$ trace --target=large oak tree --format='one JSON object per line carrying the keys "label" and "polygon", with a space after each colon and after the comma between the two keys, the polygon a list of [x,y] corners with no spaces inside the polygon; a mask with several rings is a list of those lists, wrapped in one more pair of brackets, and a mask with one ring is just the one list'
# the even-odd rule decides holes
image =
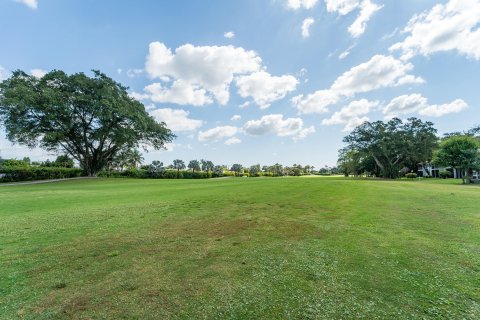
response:
{"label": "large oak tree", "polygon": [[355,152],[368,157],[372,157],[379,168],[384,178],[394,178],[398,177],[402,169],[415,169],[418,164],[432,161],[433,154],[438,142],[436,134],[437,130],[433,127],[433,123],[429,122],[424,122],[417,118],[409,118],[404,122],[396,117],[387,122],[378,121],[372,122],[366,122],[356,128],[347,136],[342,140],[347,143],[346,152]]}
{"label": "large oak tree", "polygon": [[49,151],[66,153],[77,160],[87,175],[94,176],[121,151],[133,148],[150,146],[156,149],[161,149],[175,137],[163,123],[157,123],[146,111],[143,104],[130,97],[125,87],[98,71],[93,71],[93,77],[89,77],[83,73],[68,75],[61,71],[52,71],[39,79],[17,69],[10,78],[0,83],[0,122],[5,126],[7,137],[11,142],[33,147],[39,146]]}

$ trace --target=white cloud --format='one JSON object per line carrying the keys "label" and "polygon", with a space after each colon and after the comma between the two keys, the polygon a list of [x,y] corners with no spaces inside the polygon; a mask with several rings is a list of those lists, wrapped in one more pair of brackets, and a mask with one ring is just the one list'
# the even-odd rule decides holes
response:
{"label": "white cloud", "polygon": [[[352,96],[357,93],[362,93],[371,91],[379,88],[395,86],[399,85],[400,79],[403,79],[401,84],[409,83],[404,80],[407,73],[413,69],[413,65],[409,63],[405,63],[391,56],[376,55],[368,61],[352,68],[336,79],[331,88],[333,91],[345,96]],[[420,82],[419,78],[414,78],[410,79],[414,83]]]}
{"label": "white cloud", "polygon": [[225,32],[224,35],[225,38],[230,39],[235,37],[235,33],[232,31],[227,31],[229,32]]}
{"label": "white cloud", "polygon": [[200,131],[198,135],[198,140],[202,142],[214,141],[218,141],[227,138],[233,137],[239,131],[237,127],[233,126],[220,126],[208,130],[204,132]]}
{"label": "white cloud", "polygon": [[368,22],[373,14],[382,8],[383,6],[375,4],[370,0],[325,0],[326,7],[328,12],[335,12],[342,16],[350,13],[355,10],[360,10],[360,11],[356,19],[348,29],[349,33],[354,37],[358,37],[364,33]]}
{"label": "white cloud", "polygon": [[232,116],[231,120],[233,121],[237,121],[241,120],[241,116],[239,115],[236,115]]}
{"label": "white cloud", "polygon": [[232,145],[241,143],[241,141],[239,138],[235,137],[232,137],[228,139],[225,142],[226,145]]}
{"label": "white cloud", "polygon": [[341,97],[352,97],[359,93],[364,93],[381,88],[397,86],[407,84],[413,84],[424,83],[423,79],[407,74],[413,69],[413,65],[394,58],[390,56],[376,55],[368,61],[352,68],[344,73],[336,79],[329,89],[318,91],[305,97],[302,95],[297,96],[292,99],[293,103],[301,113],[322,113],[328,111],[327,107],[340,101]]}
{"label": "white cloud", "polygon": [[191,131],[196,129],[202,126],[203,121],[188,118],[190,112],[181,109],[162,108],[164,109],[157,109],[150,112],[150,115],[154,117],[156,121],[161,122],[165,122],[168,128],[175,132],[178,131]]}
{"label": "white cloud", "polygon": [[15,0],[16,2],[25,4],[26,5],[32,9],[37,9],[38,7],[38,0]]}
{"label": "white cloud", "polygon": [[441,105],[428,105],[428,99],[419,94],[415,93],[416,94],[404,95],[392,99],[388,105],[384,107],[383,112],[387,118],[389,118],[405,114],[417,113],[424,116],[439,117],[451,113],[457,113],[467,108],[469,106],[461,99],[457,99],[449,103]]}
{"label": "white cloud", "polygon": [[340,99],[339,95],[331,90],[318,90],[312,94],[308,94],[305,98],[303,94],[292,98],[292,102],[296,107],[300,113],[306,114],[313,113],[323,113],[328,112],[328,106],[337,103]]}
{"label": "white cloud", "polygon": [[298,81],[295,77],[290,75],[276,76],[271,76],[267,71],[259,71],[249,75],[241,76],[236,79],[236,84],[238,89],[238,93],[242,98],[252,97],[256,104],[263,109],[269,107],[272,102],[282,99],[290,92],[295,91]]}
{"label": "white cloud", "polygon": [[6,69],[0,65],[0,81],[2,81],[10,77],[10,72]]}
{"label": "white cloud", "polygon": [[327,125],[338,125],[340,124],[345,125],[343,131],[351,131],[357,126],[370,119],[366,116],[373,110],[378,107],[380,103],[377,101],[369,101],[365,99],[350,102],[347,106],[344,106],[341,110],[336,112],[329,118],[322,121],[322,124]]}
{"label": "white cloud", "polygon": [[126,73],[128,77],[133,78],[140,75],[144,73],[144,70],[142,69],[128,69]]}
{"label": "white cloud", "polygon": [[437,4],[431,10],[415,16],[410,20],[403,32],[409,34],[402,42],[397,43],[390,47],[391,51],[400,51],[402,54],[402,59],[409,59],[418,54],[428,56],[437,52],[454,50],[459,53],[478,60],[480,59],[480,0],[451,0],[444,4]]}
{"label": "white cloud", "polygon": [[366,29],[367,24],[373,14],[383,7],[374,3],[369,0],[365,0],[360,3],[360,12],[356,19],[353,23],[348,29],[349,33],[354,37],[358,37],[364,33]]}
{"label": "white cloud", "polygon": [[287,7],[291,9],[296,10],[302,8],[306,9],[310,9],[314,7],[318,1],[319,0],[287,0]]}
{"label": "white cloud", "polygon": [[347,50],[343,52],[339,55],[339,59],[342,60],[346,58],[350,53],[350,52],[351,51]]}
{"label": "white cloud", "polygon": [[394,117],[398,116],[402,114],[407,114],[417,112],[423,108],[428,105],[426,98],[419,94],[412,94],[408,95],[402,95],[395,98],[391,100],[391,101],[388,105],[384,107],[383,112],[388,118]]}
{"label": "white cloud", "polygon": [[262,59],[253,51],[247,51],[241,47],[225,46],[194,46],[191,44],[186,44],[177,48],[174,53],[162,43],[158,42],[152,42],[149,46],[149,53],[146,60],[145,68],[148,74],[153,78],[158,78],[166,76],[175,79],[181,80],[185,83],[189,84],[199,90],[204,89],[209,95],[211,94],[219,104],[224,105],[229,101],[229,87],[231,83],[236,75],[248,74],[260,70]]}
{"label": "white cloud", "polygon": [[302,118],[291,118],[283,119],[283,114],[272,114],[263,116],[260,120],[250,120],[244,124],[243,129],[246,133],[253,135],[261,135],[269,133],[278,135],[279,136],[291,136],[295,140],[299,140],[305,138],[309,134],[315,132],[315,128],[311,126],[307,128],[304,128],[304,124]]}
{"label": "white cloud", "polygon": [[461,99],[457,99],[452,102],[447,104],[439,105],[431,105],[427,106],[422,110],[419,111],[419,114],[426,116],[436,117],[440,117],[447,114],[453,113],[457,113],[462,111],[468,107],[467,103]]}
{"label": "white cloud", "polygon": [[30,71],[31,75],[37,78],[42,78],[45,74],[49,73],[45,70],[41,69],[33,69],[31,70]]}
{"label": "white cloud", "polygon": [[239,104],[239,108],[243,109],[248,107],[250,105],[250,101],[247,101],[245,102],[240,105]]}
{"label": "white cloud", "polygon": [[302,24],[301,31],[303,39],[304,38],[308,38],[310,35],[310,27],[314,24],[315,20],[311,17],[304,19],[303,23]]}
{"label": "white cloud", "polygon": [[206,90],[197,85],[186,82],[182,80],[176,80],[170,87],[166,87],[159,83],[153,83],[145,87],[146,95],[139,95],[136,97],[150,98],[153,102],[162,103],[174,103],[182,105],[186,105],[201,106],[213,103],[213,99],[208,94]]}

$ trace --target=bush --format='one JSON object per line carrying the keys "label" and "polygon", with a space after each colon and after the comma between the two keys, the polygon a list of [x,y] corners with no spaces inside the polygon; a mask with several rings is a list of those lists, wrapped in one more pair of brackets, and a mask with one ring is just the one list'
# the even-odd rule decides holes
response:
{"label": "bush", "polygon": [[69,178],[80,177],[82,174],[82,170],[78,168],[71,168],[49,167],[2,167],[0,170],[0,182],[9,182],[26,181],[39,180],[56,179]]}
{"label": "bush", "polygon": [[412,172],[410,173],[405,174],[405,177],[410,179],[414,179],[417,178],[417,174]]}
{"label": "bush", "polygon": [[171,169],[162,170],[162,171],[153,172],[149,170],[141,169],[130,169],[123,171],[111,171],[113,172],[102,171],[98,176],[102,177],[121,178],[153,179],[203,179],[210,178],[213,176],[212,172],[208,172],[198,171],[194,172],[181,170],[178,173],[177,170]]}
{"label": "bush", "polygon": [[446,171],[441,171],[439,172],[439,176],[444,179],[450,178],[454,177],[453,176],[452,172],[448,171],[444,170]]}

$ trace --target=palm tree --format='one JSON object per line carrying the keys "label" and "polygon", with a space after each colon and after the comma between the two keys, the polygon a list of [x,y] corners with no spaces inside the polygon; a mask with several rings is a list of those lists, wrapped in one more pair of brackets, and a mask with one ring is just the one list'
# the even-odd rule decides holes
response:
{"label": "palm tree", "polygon": [[184,160],[176,159],[173,162],[173,168],[176,169],[177,169],[177,179],[179,175],[179,172],[180,170],[185,168],[185,163],[182,161]]}
{"label": "palm tree", "polygon": [[191,160],[188,165],[188,168],[191,169],[192,169],[192,173],[194,173],[196,169],[198,172],[200,169],[200,162],[197,160]]}
{"label": "palm tree", "polygon": [[131,149],[127,154],[127,161],[129,164],[131,168],[136,168],[140,166],[143,163],[144,159],[141,153],[136,149]]}

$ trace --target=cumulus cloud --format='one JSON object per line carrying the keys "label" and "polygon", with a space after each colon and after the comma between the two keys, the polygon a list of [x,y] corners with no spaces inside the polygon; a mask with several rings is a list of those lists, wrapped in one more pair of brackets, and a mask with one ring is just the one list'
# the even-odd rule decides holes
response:
{"label": "cumulus cloud", "polygon": [[468,107],[467,103],[461,99],[456,99],[450,103],[439,105],[429,105],[427,99],[420,94],[414,93],[416,94],[404,95],[392,99],[390,103],[383,108],[383,112],[387,118],[389,118],[405,114],[417,113],[424,116],[439,117],[451,113],[457,113],[462,111]]}
{"label": "cumulus cloud", "polygon": [[296,107],[300,113],[306,114],[313,113],[323,113],[328,112],[328,106],[335,104],[340,100],[340,96],[336,93],[331,90],[319,90],[315,92],[306,96],[302,94],[292,98],[292,102]]}
{"label": "cumulus cloud", "polygon": [[235,137],[232,137],[228,139],[224,142],[227,145],[232,145],[241,143],[241,140],[239,138]]}
{"label": "cumulus cloud", "polygon": [[329,118],[323,120],[321,124],[328,125],[345,125],[343,131],[352,131],[356,127],[364,122],[369,120],[367,115],[373,110],[377,108],[381,104],[377,101],[369,101],[365,99],[350,102],[347,106],[345,106],[340,110],[336,112]]}
{"label": "cumulus cloud", "polygon": [[397,43],[390,47],[390,51],[400,51],[404,60],[409,59],[416,55],[421,55],[428,56],[437,52],[454,50],[459,53],[478,60],[480,59],[480,1],[476,0],[451,0],[444,4],[437,4],[430,10],[414,16],[408,23],[403,32],[409,35],[401,42]]}
{"label": "cumulus cloud", "polygon": [[219,104],[224,105],[229,101],[229,87],[231,83],[236,75],[248,74],[260,70],[262,59],[253,51],[248,51],[240,47],[226,46],[194,46],[190,44],[186,44],[179,47],[173,52],[162,43],[158,42],[152,42],[149,46],[149,53],[146,60],[145,68],[148,74],[153,78],[167,77],[181,80],[189,85],[204,89],[209,95],[213,96]]}
{"label": "cumulus cloud", "polygon": [[303,38],[308,38],[310,35],[310,27],[314,24],[315,20],[311,17],[304,19],[303,24],[302,22],[301,33]]}
{"label": "cumulus cloud", "polygon": [[170,87],[166,87],[160,83],[153,83],[145,87],[145,95],[137,95],[137,97],[150,98],[153,102],[162,103],[174,103],[182,105],[186,105],[201,106],[213,103],[213,99],[208,94],[206,90],[197,85],[186,82],[182,80],[176,80]]}
{"label": "cumulus cloud", "polygon": [[467,103],[461,99],[457,99],[452,102],[447,104],[439,105],[431,105],[427,106],[422,110],[419,111],[419,114],[426,116],[437,117],[452,113],[457,113],[462,111],[468,107]]}
{"label": "cumulus cloud", "polygon": [[237,127],[233,126],[220,126],[208,130],[206,131],[200,131],[198,135],[198,140],[202,142],[213,142],[221,140],[226,138],[230,138],[234,136],[239,130]]}
{"label": "cumulus cloud", "polygon": [[15,0],[16,2],[24,4],[32,9],[37,9],[38,7],[38,0]]}
{"label": "cumulus cloud", "polygon": [[161,122],[165,122],[168,128],[175,132],[186,131],[190,131],[195,130],[202,126],[203,121],[189,118],[189,112],[185,110],[181,109],[164,108],[162,109],[157,109],[150,112],[150,114],[154,117],[156,121]]}
{"label": "cumulus cloud", "polygon": [[301,8],[306,9],[310,9],[314,7],[318,1],[319,0],[287,0],[287,7],[291,9],[296,10]]}
{"label": "cumulus cloud", "polygon": [[305,128],[302,118],[291,118],[283,119],[283,114],[271,114],[263,116],[260,120],[251,120],[245,123],[243,127],[244,132],[253,135],[263,135],[268,133],[275,134],[279,136],[289,136],[296,140],[304,139],[307,135],[315,132],[315,128],[312,126]]}
{"label": "cumulus cloud", "polygon": [[364,33],[368,22],[374,13],[381,9],[383,6],[375,4],[370,0],[325,0],[326,7],[328,12],[334,12],[340,15],[346,15],[350,13],[355,10],[359,10],[359,14],[355,20],[350,26],[348,30],[352,37],[358,37]]}
{"label": "cumulus cloud", "polygon": [[42,78],[45,74],[49,73],[45,70],[41,69],[33,69],[31,70],[30,71],[31,75],[37,78]]}
{"label": "cumulus cloud", "polygon": [[238,93],[242,98],[252,97],[255,103],[262,109],[269,107],[272,102],[282,99],[290,92],[295,91],[298,81],[295,77],[290,75],[276,76],[271,76],[267,71],[259,71],[249,75],[241,76],[236,79],[236,85],[238,89]]}
{"label": "cumulus cloud", "polygon": [[328,106],[339,102],[342,97],[352,97],[359,93],[364,93],[381,88],[388,87],[392,87],[407,84],[416,84],[425,82],[422,78],[407,74],[413,69],[413,65],[394,58],[393,56],[376,55],[368,61],[352,68],[344,73],[336,79],[329,89],[316,91],[315,93],[305,96],[301,95],[297,96],[292,99],[293,103],[301,113],[323,113],[328,111]]}
{"label": "cumulus cloud", "polygon": [[232,116],[231,120],[233,121],[237,121],[241,120],[241,116],[239,115],[236,115]]}
{"label": "cumulus cloud", "polygon": [[232,31],[227,31],[229,32],[225,32],[224,35],[225,38],[230,39],[235,37],[235,33]]}

